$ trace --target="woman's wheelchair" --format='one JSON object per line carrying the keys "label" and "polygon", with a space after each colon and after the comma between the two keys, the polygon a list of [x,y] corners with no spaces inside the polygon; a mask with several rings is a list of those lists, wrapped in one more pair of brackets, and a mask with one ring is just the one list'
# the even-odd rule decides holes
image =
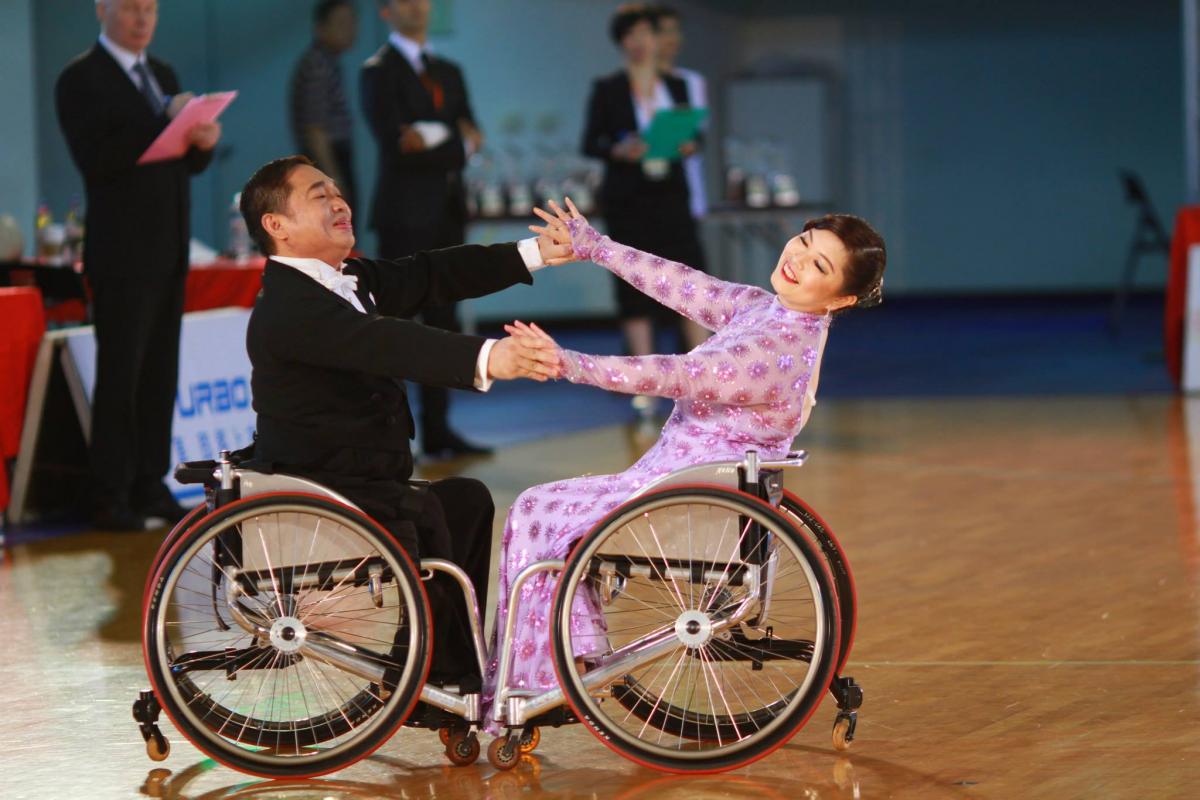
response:
{"label": "woman's wheelchair", "polygon": [[[167,535],[155,560],[144,594],[143,647],[152,689],[141,693],[133,708],[151,759],[164,759],[170,747],[156,724],[160,709],[197,748],[229,767],[261,776],[314,776],[343,768],[372,753],[404,725],[438,729],[451,763],[470,764],[480,755],[478,729],[502,730],[487,749],[490,763],[505,770],[538,745],[540,728],[581,721],[613,750],[639,763],[670,772],[712,772],[740,767],[778,748],[805,724],[828,689],[838,702],[833,744],[843,750],[852,740],[862,693],[852,678],[839,676],[851,647],[856,612],[852,578],[841,548],[816,513],[783,488],[783,473],[804,463],[804,453],[761,464],[753,450],[742,461],[695,466],[660,478],[604,517],[563,560],[525,564],[511,587],[509,608],[550,616],[550,650],[559,687],[545,692],[506,688],[509,682],[515,614],[497,639],[498,689],[486,720],[478,687],[428,685],[432,620],[422,581],[441,571],[453,577],[465,594],[481,674],[487,659],[479,605],[466,574],[450,561],[426,560],[415,566],[389,533],[340,495],[306,479],[245,469],[223,453],[219,461],[185,463],[175,470],[180,482],[205,484],[206,500]],[[571,623],[580,608],[602,622],[600,629]]]}

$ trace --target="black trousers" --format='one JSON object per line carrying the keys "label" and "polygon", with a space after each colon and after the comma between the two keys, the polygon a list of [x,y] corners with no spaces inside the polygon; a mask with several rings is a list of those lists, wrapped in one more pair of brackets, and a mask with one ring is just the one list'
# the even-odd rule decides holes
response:
{"label": "black trousers", "polygon": [[134,276],[111,274],[109,270],[89,270],[88,278],[92,293],[92,314],[97,341],[96,380],[93,397],[90,456],[92,507],[138,506],[156,499],[162,490],[162,481],[170,466],[172,421],[177,388],[181,321],[187,272],[181,269],[165,274]]}
{"label": "black trousers", "polygon": [[[395,455],[346,449],[332,455],[319,466],[295,467],[276,465],[280,472],[304,475],[344,495],[393,534],[415,563],[424,558],[444,558],[463,568],[474,586],[480,606],[486,601],[490,568],[492,530],[495,508],[488,488],[476,479],[456,477],[434,482],[425,489],[415,489],[390,470]],[[455,679],[478,672],[466,603],[459,585],[450,577],[439,573],[424,584],[430,600],[434,637],[431,676]]]}
{"label": "black trousers", "polygon": [[[380,257],[389,259],[405,257],[419,251],[444,248],[463,244],[465,237],[465,227],[460,213],[446,213],[436,224],[425,227],[400,227],[378,230]],[[450,391],[443,387],[421,385],[418,389],[421,403],[419,426],[425,442],[435,441],[449,430],[448,420]],[[453,332],[462,332],[457,313],[457,302],[447,305],[426,309],[420,316],[424,324]]]}

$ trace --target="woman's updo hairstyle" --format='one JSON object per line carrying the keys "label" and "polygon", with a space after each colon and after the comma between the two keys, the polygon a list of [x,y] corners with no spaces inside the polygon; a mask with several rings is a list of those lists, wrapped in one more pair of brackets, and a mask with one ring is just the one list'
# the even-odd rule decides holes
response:
{"label": "woman's updo hairstyle", "polygon": [[868,222],[856,216],[845,214],[831,214],[806,221],[802,231],[815,229],[826,230],[837,236],[848,252],[849,259],[844,271],[843,289],[842,294],[856,296],[857,304],[849,307],[867,308],[877,305],[882,301],[883,274],[886,266],[886,247],[882,237]]}
{"label": "woman's updo hairstyle", "polygon": [[655,10],[640,3],[626,3],[618,7],[610,22],[609,30],[612,41],[619,46],[631,30],[641,22],[648,22],[656,32],[658,28],[658,14]]}

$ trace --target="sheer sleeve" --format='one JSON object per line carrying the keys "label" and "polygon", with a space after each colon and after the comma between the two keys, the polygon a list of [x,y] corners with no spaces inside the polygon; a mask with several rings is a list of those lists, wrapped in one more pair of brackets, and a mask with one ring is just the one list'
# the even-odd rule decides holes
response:
{"label": "sheer sleeve", "polygon": [[572,383],[586,384],[621,393],[653,395],[675,399],[690,399],[745,406],[772,402],[781,385],[797,391],[805,390],[819,359],[821,332],[827,324],[828,317],[807,316],[802,322],[741,337],[723,348],[707,349],[703,347],[684,355],[660,355],[641,357],[599,356],[563,350],[564,377]]}
{"label": "sheer sleeve", "polygon": [[733,318],[739,309],[753,303],[769,300],[770,293],[758,288],[716,279],[699,270],[618,243],[578,220],[572,220],[569,224],[574,252],[579,258],[588,259],[610,271],[651,298],[712,331],[719,330]]}

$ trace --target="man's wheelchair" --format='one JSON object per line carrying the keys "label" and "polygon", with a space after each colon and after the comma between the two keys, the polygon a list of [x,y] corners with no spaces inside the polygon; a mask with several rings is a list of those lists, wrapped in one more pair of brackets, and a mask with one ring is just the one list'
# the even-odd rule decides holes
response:
{"label": "man's wheelchair", "polygon": [[[311,777],[346,767],[376,750],[403,725],[438,729],[450,762],[469,765],[481,754],[477,731],[487,726],[504,732],[488,746],[489,762],[506,770],[537,745],[542,727],[581,721],[607,746],[638,763],[671,772],[715,772],[743,766],[783,745],[806,722],[828,690],[839,704],[832,738],[840,750],[852,741],[862,693],[852,678],[840,676],[851,646],[856,612],[852,578],[842,550],[819,516],[784,488],[783,473],[804,463],[803,452],[777,462],[761,462],[751,450],[742,461],[695,466],[661,477],[607,515],[561,560],[525,564],[511,587],[509,609],[548,617],[557,688],[544,692],[509,688],[515,614],[509,615],[494,654],[486,653],[478,598],[464,572],[449,561],[425,560],[416,567],[389,533],[339,494],[303,478],[254,471],[222,458],[177,467],[180,482],[205,484],[206,499],[165,538],[151,570],[144,596],[143,648],[152,690],[142,692],[133,709],[151,759],[166,759],[170,746],[156,724],[160,709],[197,748],[227,766],[261,776]],[[477,687],[427,685],[432,633],[429,607],[422,582],[438,572],[449,574],[464,591],[481,674],[490,654],[498,659],[498,690],[486,721]],[[572,624],[572,609],[587,608],[603,618],[601,647],[584,641],[598,634]],[[534,596],[539,583],[554,596],[549,607]]]}

